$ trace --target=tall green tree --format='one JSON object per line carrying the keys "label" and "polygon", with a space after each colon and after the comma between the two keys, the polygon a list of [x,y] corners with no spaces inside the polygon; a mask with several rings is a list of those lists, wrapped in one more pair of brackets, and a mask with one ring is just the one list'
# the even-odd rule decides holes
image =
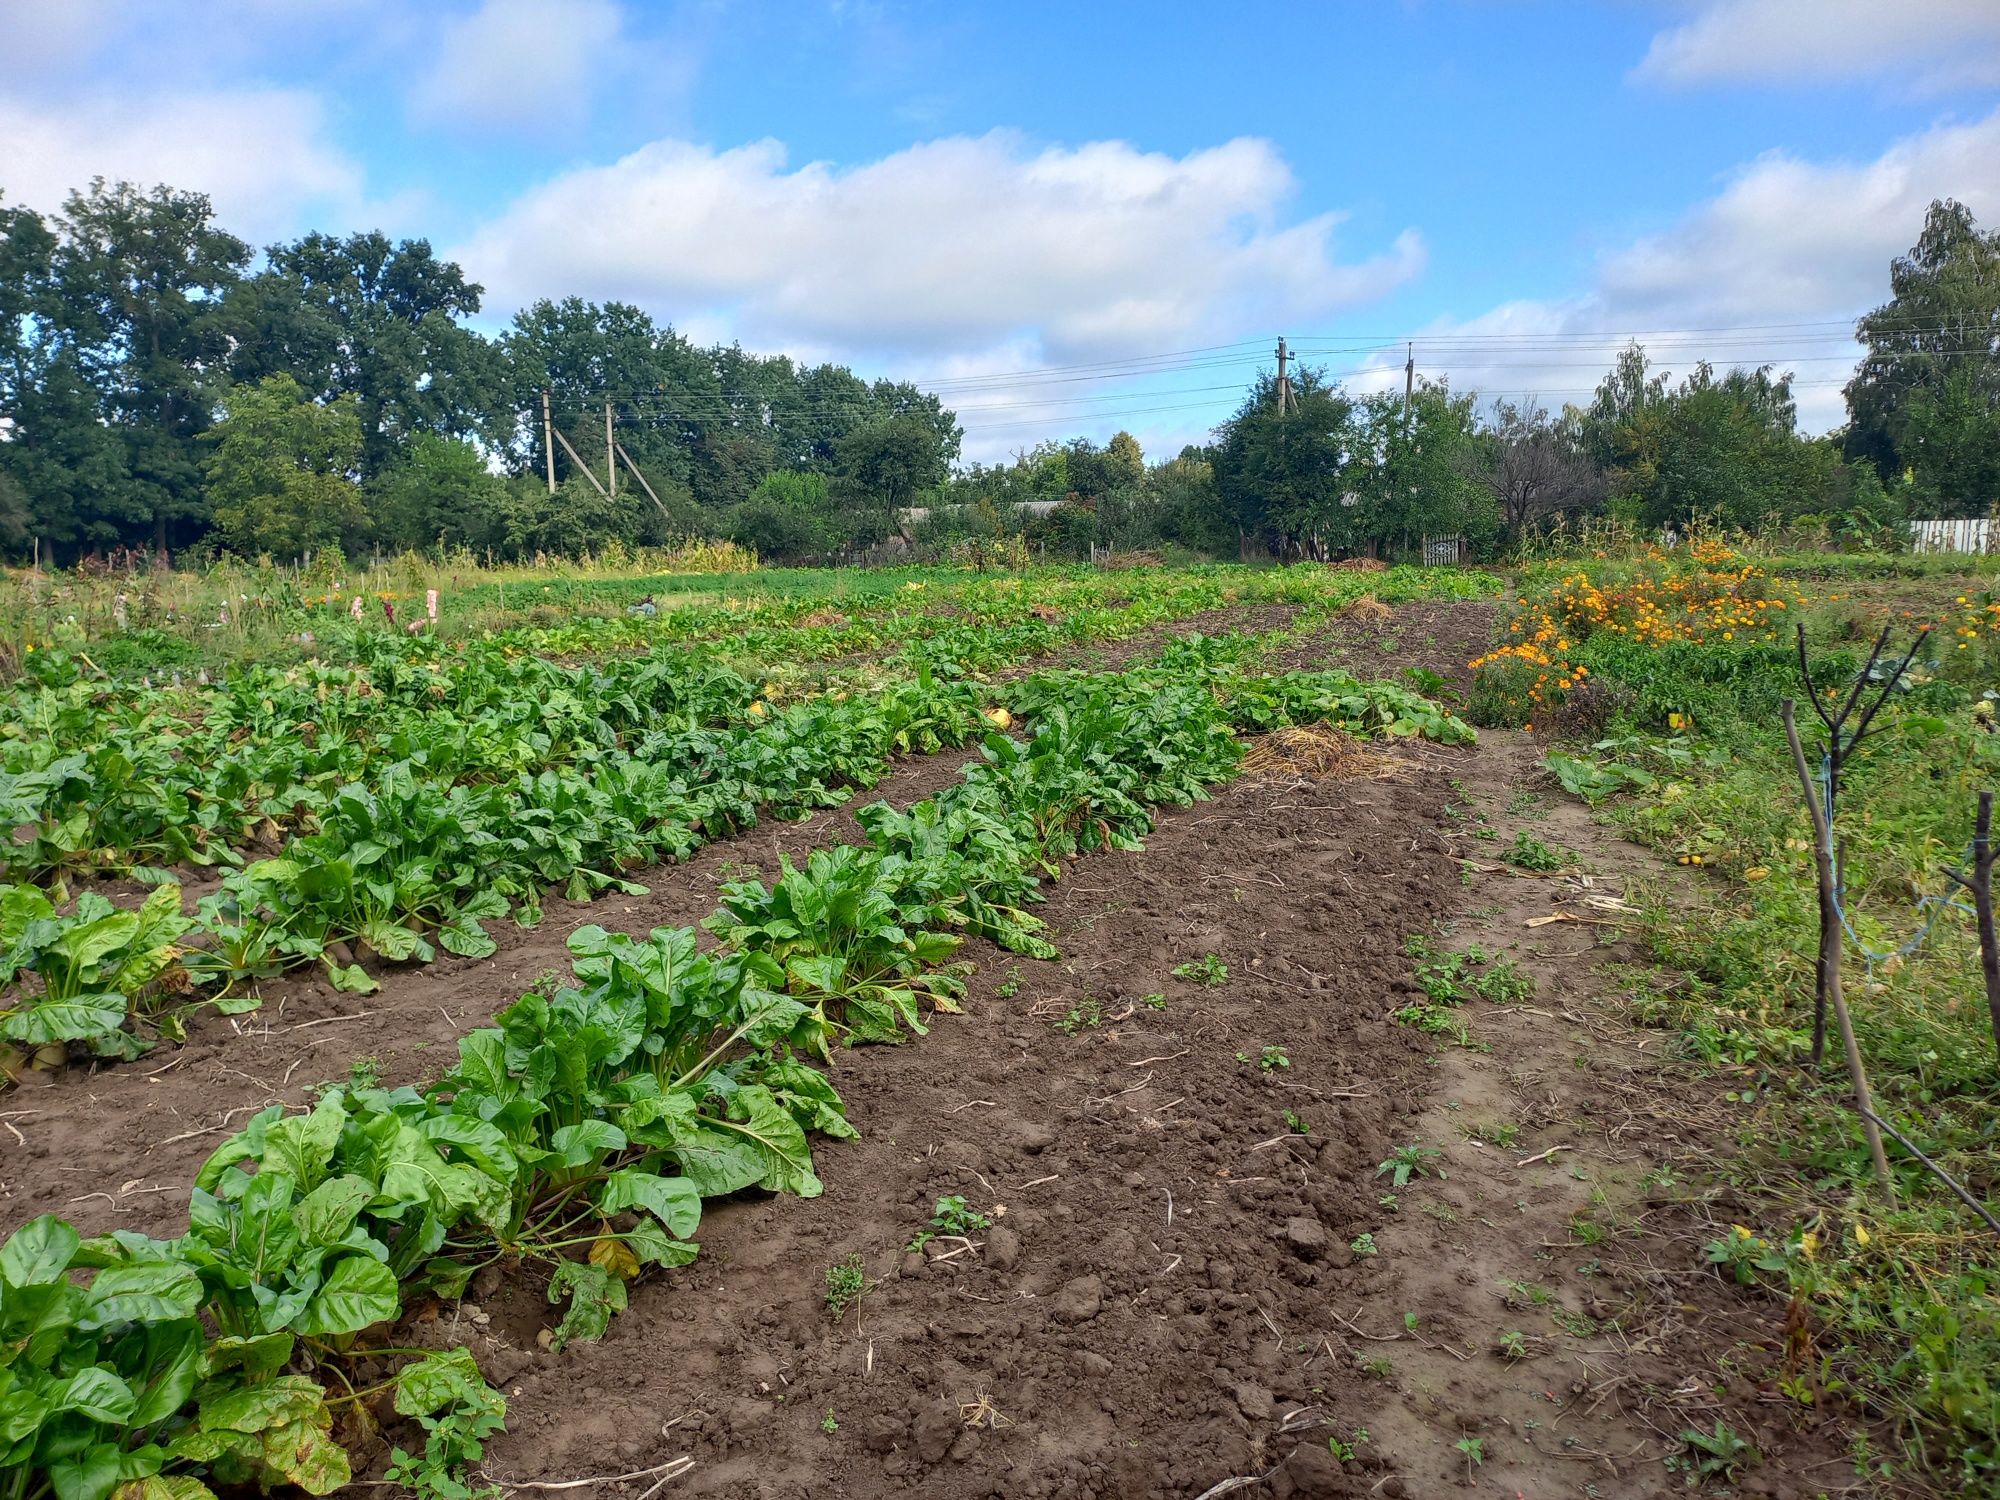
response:
{"label": "tall green tree", "polygon": [[196,536],[208,517],[199,443],[225,379],[230,341],[222,303],[251,258],[248,244],[214,225],[208,197],[157,186],[150,192],[96,178],[87,192],[71,194],[57,223],[49,310],[74,371],[96,396],[99,420],[116,431],[125,449],[125,475],[102,496],[103,513],[86,519],[80,528],[86,541],[139,539],[131,533],[149,521],[152,543],[163,552],[175,539]]}
{"label": "tall green tree", "polygon": [[955,439],[948,453],[935,424],[919,412],[904,412],[877,419],[846,434],[835,442],[836,473],[848,490],[893,520],[900,511],[917,503],[918,496],[943,484],[956,451]]}
{"label": "tall green tree", "polygon": [[1472,395],[1455,395],[1444,385],[1420,384],[1409,401],[1395,393],[1375,393],[1360,408],[1360,462],[1356,464],[1352,489],[1359,500],[1357,524],[1372,541],[1410,554],[1428,537],[1460,536],[1476,547],[1485,545],[1497,527],[1497,513],[1484,474],[1486,454],[1478,436]]}
{"label": "tall green tree", "polygon": [[206,465],[216,525],[225,543],[241,556],[291,558],[335,544],[362,523],[364,515],[356,473],[363,444],[357,397],[347,394],[321,404],[290,376],[281,374],[234,388],[226,396],[224,414],[207,437],[212,446]]}
{"label": "tall green tree", "polygon": [[1982,232],[1966,206],[1946,198],[1932,203],[1915,246],[1891,264],[1891,300],[1859,321],[1857,334],[1867,351],[1846,392],[1850,417],[1845,449],[1850,456],[1872,462],[1885,481],[1910,487],[1911,502],[1937,516],[1974,515],[2000,499],[2000,231]]}
{"label": "tall green tree", "polygon": [[421,434],[506,440],[513,434],[512,398],[495,352],[460,320],[478,312],[483,289],[423,240],[391,241],[377,231],[340,238],[316,232],[268,250],[268,269],[231,292],[228,309],[237,341],[232,371],[240,381],[288,373],[320,402],[351,395],[362,427],[362,473],[369,479],[385,472]]}
{"label": "tall green tree", "polygon": [[393,549],[421,549],[437,546],[464,546],[477,551],[505,545],[507,482],[490,471],[480,450],[468,440],[425,433],[415,437],[389,470],[376,476],[367,487],[370,528],[377,543]]}
{"label": "tall green tree", "polygon": [[1283,413],[1278,410],[1275,376],[1262,375],[1234,416],[1220,428],[1212,457],[1216,490],[1236,531],[1240,553],[1255,539],[1281,556],[1291,553],[1322,559],[1350,549],[1360,540],[1356,510],[1349,500],[1349,458],[1356,436],[1355,404],[1319,371],[1302,367],[1291,381],[1295,404]]}

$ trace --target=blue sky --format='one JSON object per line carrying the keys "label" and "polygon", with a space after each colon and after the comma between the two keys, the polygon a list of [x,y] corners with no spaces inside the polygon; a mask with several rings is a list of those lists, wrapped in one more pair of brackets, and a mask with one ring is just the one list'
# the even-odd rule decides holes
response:
{"label": "blue sky", "polygon": [[260,243],[316,226],[430,237],[487,286],[490,326],[536,295],[622,296],[697,336],[853,363],[861,372],[941,381],[966,420],[968,457],[988,458],[1039,439],[1130,428],[1158,455],[1225,416],[1279,333],[1360,388],[1399,380],[1406,335],[1422,370],[1489,391],[1574,400],[1632,332],[1678,371],[1702,355],[1796,369],[1803,426],[1832,426],[1853,350],[1840,324],[1885,295],[1888,258],[1909,243],[1932,196],[1959,196],[1988,224],[2000,219],[2000,0],[1361,0],[1277,9],[1187,3],[954,5],[877,0],[456,0],[448,5],[351,0],[0,0],[0,192],[44,208],[95,173],[210,191],[226,224]]}

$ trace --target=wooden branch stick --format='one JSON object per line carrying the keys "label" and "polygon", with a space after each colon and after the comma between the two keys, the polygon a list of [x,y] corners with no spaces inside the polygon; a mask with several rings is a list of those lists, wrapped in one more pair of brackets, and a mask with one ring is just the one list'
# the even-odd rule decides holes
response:
{"label": "wooden branch stick", "polygon": [[1794,700],[1788,697],[1781,702],[1781,718],[1788,745],[1812,821],[1821,928],[1820,956],[1826,995],[1839,1028],[1856,1109],[1861,1118],[1878,1185],[1886,1200],[1894,1202],[1894,1185],[1874,1113],[1869,1085],[1842,989],[1840,970],[1840,949],[1832,835],[1825,809],[1819,799],[1796,725]]}
{"label": "wooden branch stick", "polygon": [[1996,922],[1993,895],[1993,878],[1996,850],[1992,834],[1993,792],[1985,791],[1979,794],[1970,875],[1953,870],[1946,871],[1950,878],[1968,891],[1973,900],[1981,948],[1982,970],[1996,1052],[2000,1057],[2000,936],[1996,936]]}

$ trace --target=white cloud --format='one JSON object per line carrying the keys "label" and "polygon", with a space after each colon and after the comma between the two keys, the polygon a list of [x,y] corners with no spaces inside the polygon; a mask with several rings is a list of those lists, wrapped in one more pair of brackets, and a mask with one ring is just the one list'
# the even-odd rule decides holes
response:
{"label": "white cloud", "polygon": [[211,195],[220,224],[256,244],[295,231],[310,220],[315,228],[353,224],[367,212],[360,168],[328,139],[320,99],[306,92],[273,88],[132,97],[71,96],[54,106],[0,98],[0,186],[9,201],[57,211],[70,190],[86,187],[94,175],[150,187],[158,182]]}
{"label": "white cloud", "polygon": [[[634,302],[685,330],[723,331],[752,347],[914,378],[973,377],[1049,364],[1112,360],[1237,339],[1377,299],[1421,273],[1427,255],[1420,235],[1408,229],[1365,258],[1337,254],[1338,214],[1289,221],[1283,211],[1295,187],[1290,169],[1270,142],[1246,138],[1176,157],[1113,141],[1036,149],[1009,132],[921,143],[857,167],[788,166],[783,146],[770,140],[721,151],[677,140],[659,140],[610,165],[576,169],[530,191],[452,253],[488,290],[488,307],[502,314],[538,296],[568,293]],[[1116,428],[1108,407],[1082,398],[1119,387],[1082,382],[1040,391],[988,386],[947,396],[965,418],[968,457],[989,457],[1053,432]]]}
{"label": "white cloud", "polygon": [[[1590,286],[1567,300],[1507,303],[1471,321],[1439,323],[1417,340],[1418,369],[1450,374],[1457,388],[1542,393],[1553,408],[1594,385],[1628,335],[1639,332],[1655,360],[1682,374],[1703,356],[1719,366],[1770,363],[1795,372],[1801,427],[1822,432],[1846,420],[1840,391],[1859,353],[1845,324],[1889,298],[1889,263],[1914,242],[1933,198],[1956,197],[1986,226],[2000,225],[2000,111],[1974,123],[1944,125],[1898,142],[1877,159],[1861,163],[1808,161],[1784,154],[1769,154],[1744,167],[1717,196],[1695,207],[1671,227],[1604,255]],[[1374,372],[1357,383],[1382,387],[1400,378],[1401,350],[1376,356]]]}
{"label": "white cloud", "polygon": [[1696,16],[1655,36],[1637,71],[1640,78],[1671,84],[1773,81],[1807,82],[1840,77],[1905,77],[1923,89],[2000,85],[2000,4],[1993,0],[1699,0]]}
{"label": "white cloud", "polygon": [[447,21],[435,43],[435,65],[413,86],[412,110],[427,122],[471,127],[572,125],[587,117],[591,99],[608,74],[624,77],[622,15],[616,0],[571,0],[554,7],[541,0],[483,0],[473,12]]}
{"label": "white cloud", "polygon": [[1061,362],[1150,351],[1221,331],[1275,325],[1282,315],[1309,316],[1378,296],[1416,275],[1425,261],[1422,240],[1408,230],[1381,253],[1355,264],[1334,257],[1334,214],[1283,224],[1278,211],[1294,186],[1289,170],[1269,142],[1244,139],[1177,158],[1110,141],[1031,152],[1010,134],[922,143],[851,170],[816,163],[788,170],[782,146],[770,140],[721,152],[675,140],[653,143],[609,166],[577,169],[529,192],[456,252],[502,308],[557,290],[637,302],[678,321],[723,311],[745,339],[842,351],[943,355],[1030,339],[1043,358]]}

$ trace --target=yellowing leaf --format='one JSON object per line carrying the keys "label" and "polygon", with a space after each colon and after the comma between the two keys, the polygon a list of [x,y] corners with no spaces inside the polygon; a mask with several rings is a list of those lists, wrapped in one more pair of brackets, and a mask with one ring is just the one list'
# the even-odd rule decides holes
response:
{"label": "yellowing leaf", "polygon": [[1856,1242],[1864,1247],[1871,1243],[1872,1237],[1864,1225],[1857,1222],[1854,1229]]}
{"label": "yellowing leaf", "polygon": [[985,716],[987,720],[1003,730],[1011,727],[1013,722],[1012,714],[1004,707],[996,707],[986,712]]}
{"label": "yellowing leaf", "polygon": [[1746,881],[1760,881],[1768,878],[1770,871],[1766,866],[1752,866],[1744,871],[1744,877]]}
{"label": "yellowing leaf", "polygon": [[593,1242],[588,1253],[589,1262],[624,1280],[631,1280],[639,1274],[640,1267],[637,1257],[621,1238],[604,1236]]}

